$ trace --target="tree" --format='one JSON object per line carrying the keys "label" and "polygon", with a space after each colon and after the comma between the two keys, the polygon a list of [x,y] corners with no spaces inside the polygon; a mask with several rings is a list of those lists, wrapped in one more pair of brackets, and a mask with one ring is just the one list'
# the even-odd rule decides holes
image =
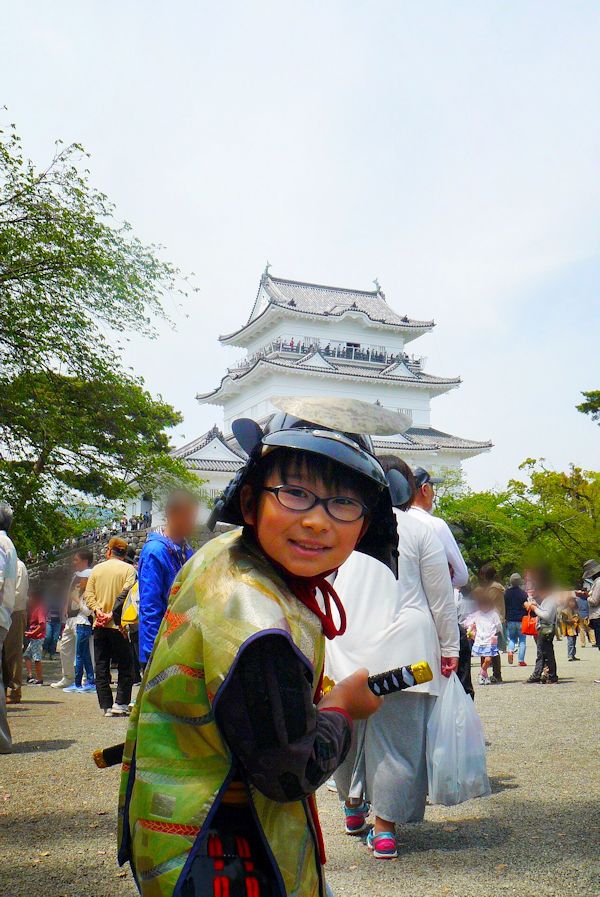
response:
{"label": "tree", "polygon": [[585,401],[576,406],[578,411],[591,416],[592,420],[596,422],[600,425],[600,390],[595,390],[582,392]]}
{"label": "tree", "polygon": [[511,480],[503,491],[477,492],[465,489],[461,493],[445,496],[440,500],[440,512],[457,532],[470,568],[474,572],[484,563],[493,561],[503,576],[542,564],[550,568],[559,581],[571,586],[580,578],[582,562],[596,553],[600,538],[600,473],[571,466],[568,472],[548,470],[542,460],[527,459],[521,466],[526,475],[525,480]]}
{"label": "tree", "polygon": [[59,142],[50,164],[41,171],[22,155],[21,142],[12,125],[9,132],[0,132],[0,358],[4,372],[45,369],[66,371],[82,376],[100,375],[118,365],[123,344],[119,338],[129,330],[154,335],[153,318],[164,315],[162,302],[166,293],[186,293],[186,282],[177,268],[158,259],[157,246],[144,246],[133,234],[129,223],[116,221],[114,204],[88,183],[89,172],[79,169],[85,152],[77,143],[63,148]]}
{"label": "tree", "polygon": [[164,316],[162,301],[166,293],[187,294],[187,282],[175,267],[159,259],[156,246],[145,246],[133,235],[129,224],[117,222],[114,206],[88,183],[89,173],[80,167],[85,154],[79,145],[58,146],[50,164],[42,171],[24,157],[13,125],[8,132],[0,132],[0,493],[16,507],[15,532],[20,550],[47,548],[72,531],[73,521],[68,509],[91,497],[99,504],[124,499],[136,485],[147,492],[176,482],[199,483],[170,453],[166,429],[181,421],[179,413],[161,399],[155,399],[143,388],[143,381],[124,370],[121,359],[128,330],[155,336],[154,319]]}

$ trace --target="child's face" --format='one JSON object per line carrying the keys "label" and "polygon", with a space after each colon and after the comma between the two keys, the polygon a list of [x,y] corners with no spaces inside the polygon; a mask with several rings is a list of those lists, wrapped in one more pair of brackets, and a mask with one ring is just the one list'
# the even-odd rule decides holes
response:
{"label": "child's face", "polygon": [[[298,576],[314,576],[338,567],[348,558],[368,525],[364,517],[352,522],[343,522],[333,519],[321,504],[304,511],[289,510],[280,504],[275,494],[263,490],[255,498],[249,485],[242,492],[241,501],[245,522],[254,526],[258,540],[267,555],[291,573]],[[286,484],[306,488],[322,498],[327,498],[335,495],[362,501],[361,495],[348,487],[339,487],[333,491],[319,478],[312,478],[308,472],[295,474],[290,472],[286,477]],[[265,479],[264,488],[282,485],[282,476],[276,469]]]}

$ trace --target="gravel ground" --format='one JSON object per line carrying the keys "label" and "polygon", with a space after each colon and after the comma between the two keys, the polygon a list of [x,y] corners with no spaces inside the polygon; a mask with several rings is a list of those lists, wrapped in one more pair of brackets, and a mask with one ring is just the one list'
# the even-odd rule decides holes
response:
{"label": "gravel ground", "polygon": [[[505,666],[505,684],[477,689],[477,706],[483,718],[489,743],[488,767],[493,789],[492,797],[451,808],[428,808],[424,825],[406,827],[399,832],[400,854],[396,861],[373,861],[361,841],[341,834],[341,814],[336,796],[323,790],[319,799],[328,855],[328,878],[336,897],[493,897],[510,894],[520,897],[592,897],[600,896],[598,842],[600,827],[599,737],[596,708],[600,699],[600,687],[591,683],[600,673],[600,653],[591,648],[579,649],[582,663],[566,663],[566,640],[555,645],[563,679],[558,686],[524,686],[522,682],[531,669]],[[93,749],[122,741],[126,725],[122,720],[101,718],[94,695],[67,695],[53,689],[25,687],[23,704],[8,710],[15,744],[14,753],[0,758],[0,897],[129,897],[136,892],[128,873],[120,872],[115,861],[115,803],[119,770],[97,770],[90,759]],[[48,682],[58,665],[45,664]]]}

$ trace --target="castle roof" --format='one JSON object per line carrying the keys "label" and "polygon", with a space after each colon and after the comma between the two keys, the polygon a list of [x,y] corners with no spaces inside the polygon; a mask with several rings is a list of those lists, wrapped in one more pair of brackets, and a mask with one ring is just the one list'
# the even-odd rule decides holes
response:
{"label": "castle roof", "polygon": [[[184,460],[187,466],[191,469],[229,470],[234,471],[238,469],[240,463],[245,457],[243,451],[238,447],[237,443],[231,444],[226,440],[219,428],[215,425],[208,432],[197,438],[172,451],[172,456]],[[207,464],[214,465],[207,468]]]}
{"label": "castle roof", "polygon": [[244,326],[229,334],[219,337],[223,343],[236,344],[236,339],[276,310],[284,310],[287,316],[338,317],[354,313],[363,315],[371,323],[411,332],[413,337],[429,331],[434,327],[434,321],[417,320],[397,314],[388,304],[381,288],[370,291],[324,285],[273,277],[266,272],[262,276],[257,296],[250,317]]}
{"label": "castle roof", "polygon": [[420,427],[412,426],[404,434],[388,439],[374,437],[376,448],[382,451],[387,450],[401,450],[406,440],[406,448],[412,452],[417,451],[442,451],[465,450],[477,453],[491,448],[492,444],[490,440],[476,441],[452,435],[431,427]]}
{"label": "castle roof", "polygon": [[[404,433],[391,438],[373,437],[376,453],[381,454],[392,452],[400,456],[404,454],[411,455],[422,453],[450,454],[459,450],[462,456],[467,456],[489,450],[493,446],[490,440],[476,441],[446,433],[431,427],[411,427]],[[201,472],[211,472],[215,471],[235,473],[242,465],[247,457],[232,435],[224,439],[221,435],[223,443],[233,455],[229,460],[218,460],[208,457],[190,457],[180,453],[176,456],[184,458],[184,462],[189,469]],[[203,442],[204,446],[211,444],[213,430],[194,442]],[[172,453],[183,452],[191,443]]]}
{"label": "castle roof", "polygon": [[261,374],[277,371],[281,373],[300,371],[307,377],[313,376],[331,378],[335,380],[371,381],[383,383],[409,383],[413,387],[429,388],[436,395],[458,386],[461,381],[459,377],[451,378],[435,376],[418,369],[410,369],[405,365],[393,365],[391,370],[383,370],[367,365],[363,366],[336,362],[336,357],[328,357],[323,364],[319,353],[315,352],[309,362],[305,355],[299,359],[271,358],[259,357],[248,365],[230,369],[217,388],[207,393],[195,396],[199,401],[206,402],[217,399],[233,389],[236,390],[242,380],[250,381]]}

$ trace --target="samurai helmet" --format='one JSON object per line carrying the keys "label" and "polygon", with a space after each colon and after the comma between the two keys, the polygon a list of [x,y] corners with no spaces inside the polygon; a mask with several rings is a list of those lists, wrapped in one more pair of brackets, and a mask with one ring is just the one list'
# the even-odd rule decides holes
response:
{"label": "samurai helmet", "polygon": [[[385,563],[397,576],[398,538],[388,480],[376,456],[371,435],[391,435],[401,433],[411,425],[406,416],[363,401],[351,399],[304,397],[274,397],[269,400],[278,410],[267,421],[263,429],[252,419],[244,418],[233,421],[232,432],[248,457],[246,464],[238,471],[216,503],[208,522],[212,530],[218,521],[240,525],[244,523],[240,505],[240,491],[266,453],[282,448],[324,456],[377,486],[377,501],[371,509],[369,525],[355,549]],[[396,476],[402,478],[398,471],[393,471]]]}

